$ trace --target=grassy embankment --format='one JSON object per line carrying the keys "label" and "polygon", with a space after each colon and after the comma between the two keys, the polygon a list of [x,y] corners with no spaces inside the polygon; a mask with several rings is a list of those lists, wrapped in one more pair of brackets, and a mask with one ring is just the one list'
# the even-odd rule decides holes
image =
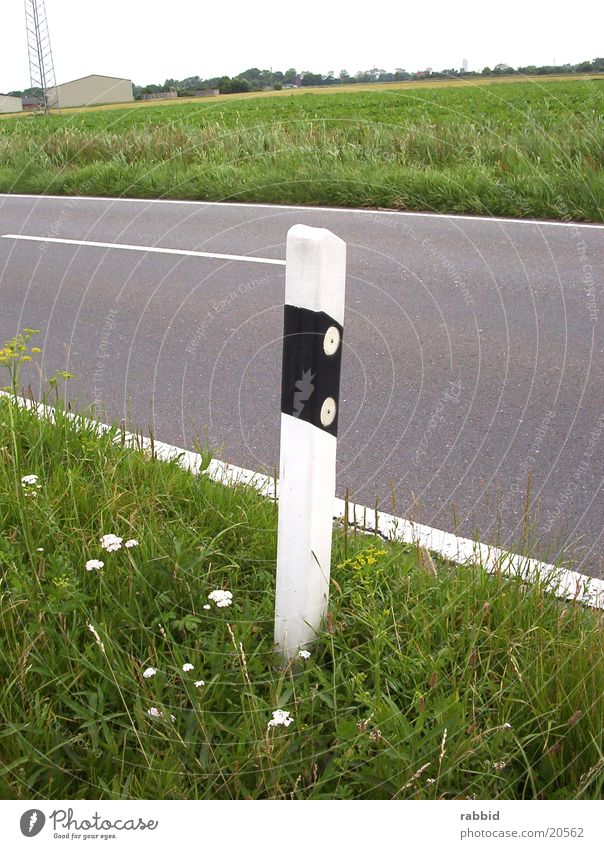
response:
{"label": "grassy embankment", "polygon": [[252,201],[409,209],[600,221],[604,220],[604,80],[540,81],[503,84],[377,87],[369,91],[284,93],[183,103],[94,110],[0,121],[0,191]]}
{"label": "grassy embankment", "polygon": [[[0,662],[2,669],[0,795],[4,798],[600,798],[604,784],[604,635],[600,612],[557,600],[546,588],[437,561],[434,570],[417,549],[336,531],[329,620],[306,658],[276,670],[272,646],[276,529],[276,506],[247,487],[228,488],[122,445],[117,430],[100,436],[82,418],[76,426],[58,407],[54,424],[4,397],[0,401]],[[1,351],[14,391],[28,339]],[[100,537],[112,533],[140,544],[113,551],[102,550]],[[230,590],[233,603],[221,608],[207,598],[213,590]],[[289,711],[292,724],[269,727],[273,710]],[[91,559],[104,561],[102,568],[85,568]]]}

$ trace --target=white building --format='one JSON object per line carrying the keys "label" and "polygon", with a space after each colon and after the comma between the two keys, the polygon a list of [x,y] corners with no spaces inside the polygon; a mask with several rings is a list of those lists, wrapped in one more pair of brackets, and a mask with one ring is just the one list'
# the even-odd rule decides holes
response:
{"label": "white building", "polygon": [[7,113],[14,113],[22,111],[22,102],[20,97],[15,97],[0,95],[0,114]]}
{"label": "white building", "polygon": [[133,92],[131,80],[100,75],[90,75],[85,77],[61,84],[48,90],[47,95],[51,107],[56,108],[80,107],[104,104],[125,103],[133,101]]}

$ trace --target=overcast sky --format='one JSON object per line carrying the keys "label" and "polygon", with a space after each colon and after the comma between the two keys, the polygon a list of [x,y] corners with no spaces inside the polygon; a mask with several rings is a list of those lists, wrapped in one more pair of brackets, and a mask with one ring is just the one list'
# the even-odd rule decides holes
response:
{"label": "overcast sky", "polygon": [[[58,83],[94,73],[131,78],[136,84],[163,83],[166,78],[182,78],[197,74],[204,78],[226,74],[231,76],[249,67],[340,72],[344,67],[351,73],[375,66],[389,70],[400,67],[410,71],[460,67],[465,57],[472,71],[502,62],[514,65],[576,62],[604,54],[604,0],[584,0],[578,4],[556,3],[552,0],[508,0],[504,3],[490,3],[485,0],[433,0],[411,3],[405,0],[383,0],[379,3],[367,3],[363,12],[355,11],[351,2],[335,0],[303,0],[299,2],[246,2],[239,0],[207,3],[191,0],[46,0]],[[29,87],[23,0],[0,0],[0,92]]]}

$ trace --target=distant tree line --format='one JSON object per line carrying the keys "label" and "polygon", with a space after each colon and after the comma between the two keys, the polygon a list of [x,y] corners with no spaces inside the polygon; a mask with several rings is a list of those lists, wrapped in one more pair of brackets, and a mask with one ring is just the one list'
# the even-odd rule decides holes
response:
{"label": "distant tree line", "polygon": [[10,91],[7,96],[18,97],[22,97],[29,96],[42,98],[43,92],[41,88],[28,88],[22,91]]}
{"label": "distant tree line", "polygon": [[[179,97],[192,96],[194,91],[205,89],[218,89],[221,94],[239,93],[296,87],[349,85],[363,83],[381,83],[412,80],[462,79],[507,76],[537,76],[585,73],[604,73],[604,58],[600,57],[575,64],[512,67],[502,62],[491,68],[487,66],[480,71],[468,71],[453,68],[435,71],[430,68],[421,71],[409,72],[402,68],[397,68],[393,71],[375,68],[350,75],[345,68],[336,75],[333,70],[324,74],[290,68],[284,72],[255,68],[245,70],[233,77],[225,76],[203,79],[198,76],[189,77],[182,80],[168,79],[163,84],[133,85],[135,99],[140,99],[142,95],[175,91]],[[10,96],[41,95],[40,89],[27,89],[23,91],[8,92]]]}
{"label": "distant tree line", "polygon": [[205,79],[195,76],[183,80],[169,79],[162,85],[134,86],[135,99],[145,94],[176,91],[178,95],[184,97],[196,90],[210,88],[219,90],[221,94],[238,93],[295,87],[349,85],[363,83],[380,83],[413,80],[433,80],[437,79],[491,77],[514,75],[557,75],[583,73],[604,73],[604,57],[575,64],[537,66],[531,65],[514,68],[504,63],[497,64],[492,68],[487,66],[480,71],[465,71],[461,69],[445,69],[437,72],[430,68],[421,71],[409,72],[401,67],[392,71],[376,68],[351,74],[344,68],[336,75],[334,71],[329,71],[325,74],[291,68],[283,72],[253,67],[241,72],[234,77],[224,76]]}

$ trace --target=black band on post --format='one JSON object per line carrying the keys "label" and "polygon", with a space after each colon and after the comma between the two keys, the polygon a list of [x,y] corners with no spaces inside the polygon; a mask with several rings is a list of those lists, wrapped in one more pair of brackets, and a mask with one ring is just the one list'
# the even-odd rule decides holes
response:
{"label": "black band on post", "polygon": [[[337,436],[343,329],[341,325],[324,312],[317,312],[286,304],[284,311],[284,331],[281,412],[311,423],[321,430]],[[330,399],[335,403],[335,413],[327,409]],[[326,343],[327,331],[331,331]],[[333,353],[327,353],[333,348]]]}

